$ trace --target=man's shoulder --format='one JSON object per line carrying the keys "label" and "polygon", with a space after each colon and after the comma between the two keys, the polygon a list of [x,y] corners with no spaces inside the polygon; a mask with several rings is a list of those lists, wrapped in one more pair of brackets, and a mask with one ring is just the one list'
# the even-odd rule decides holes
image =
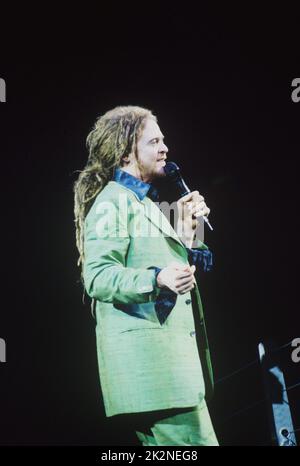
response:
{"label": "man's shoulder", "polygon": [[125,198],[129,200],[127,201],[131,201],[135,199],[135,196],[133,192],[116,181],[110,180],[103,189],[97,196],[95,199],[95,203],[107,201],[112,201],[110,202],[116,203],[118,202],[120,198]]}
{"label": "man's shoulder", "polygon": [[100,211],[108,210],[111,208],[112,210],[116,209],[122,212],[126,206],[128,206],[135,198],[134,194],[128,189],[123,186],[117,182],[113,181],[109,181],[96,197],[86,217],[86,221],[87,220],[94,216],[94,215]]}

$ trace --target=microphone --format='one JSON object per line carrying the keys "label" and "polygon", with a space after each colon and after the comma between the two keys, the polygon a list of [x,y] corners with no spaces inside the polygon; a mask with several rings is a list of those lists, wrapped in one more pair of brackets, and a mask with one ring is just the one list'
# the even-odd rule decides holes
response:
{"label": "microphone", "polygon": [[[186,184],[180,172],[180,170],[177,164],[173,162],[170,161],[165,163],[167,164],[164,166],[164,170],[165,174],[169,179],[175,186],[177,190],[179,197],[182,197],[191,192],[191,191]],[[207,217],[203,216],[204,221],[205,221],[211,230],[213,230],[212,226],[211,226]]]}

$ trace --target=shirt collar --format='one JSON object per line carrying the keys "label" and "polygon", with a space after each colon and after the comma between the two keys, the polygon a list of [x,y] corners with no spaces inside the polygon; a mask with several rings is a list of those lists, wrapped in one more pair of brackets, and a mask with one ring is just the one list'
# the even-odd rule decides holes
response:
{"label": "shirt collar", "polygon": [[129,189],[136,194],[141,201],[147,196],[156,201],[159,199],[158,193],[157,189],[150,184],[143,181],[139,179],[119,168],[115,168],[113,179],[113,181],[117,182],[123,186]]}

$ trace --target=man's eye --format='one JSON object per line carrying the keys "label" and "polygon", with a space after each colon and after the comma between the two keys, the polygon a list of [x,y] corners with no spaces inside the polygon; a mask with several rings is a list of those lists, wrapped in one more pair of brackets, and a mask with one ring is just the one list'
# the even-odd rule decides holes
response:
{"label": "man's eye", "polygon": [[155,139],[151,142],[154,144],[158,143],[159,142],[158,138],[156,139]]}

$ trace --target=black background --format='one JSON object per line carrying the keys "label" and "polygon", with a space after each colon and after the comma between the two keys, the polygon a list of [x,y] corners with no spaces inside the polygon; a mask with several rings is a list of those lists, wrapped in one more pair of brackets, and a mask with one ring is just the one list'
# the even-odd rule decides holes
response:
{"label": "black background", "polygon": [[[124,11],[92,11],[83,16],[72,36],[68,32],[71,21],[64,22],[46,9],[34,24],[36,32],[30,35],[30,26],[10,28],[2,42],[4,54],[1,60],[0,75],[7,83],[7,102],[0,104],[1,195],[2,225],[1,231],[2,279],[0,335],[7,343],[7,363],[0,365],[1,445],[118,445],[137,442],[129,429],[119,423],[119,429],[105,418],[98,377],[93,319],[90,314],[89,299],[83,305],[75,241],[72,186],[76,178],[75,170],[82,169],[86,161],[85,139],[97,116],[118,105],[135,104],[151,109],[157,117],[169,148],[169,159],[178,163],[189,186],[200,191],[211,210],[210,219],[215,231],[206,230],[205,241],[214,253],[214,271],[200,277],[216,380],[257,359],[257,343],[270,340],[279,346],[300,336],[298,292],[299,235],[298,176],[300,104],[291,100],[292,80],[299,76],[299,16],[295,10],[249,10],[245,7],[208,11],[171,6],[166,12],[154,4],[146,6],[146,13],[128,4]],[[248,369],[218,384],[210,408],[220,443],[226,445],[259,445],[268,443],[266,405],[262,403],[230,419],[231,415],[264,397],[259,364],[254,364]],[[299,382],[300,364],[291,363],[291,347],[280,352],[280,361],[285,369],[287,386]],[[300,426],[299,388],[289,391],[296,427]],[[56,40],[63,31],[64,41]]]}

